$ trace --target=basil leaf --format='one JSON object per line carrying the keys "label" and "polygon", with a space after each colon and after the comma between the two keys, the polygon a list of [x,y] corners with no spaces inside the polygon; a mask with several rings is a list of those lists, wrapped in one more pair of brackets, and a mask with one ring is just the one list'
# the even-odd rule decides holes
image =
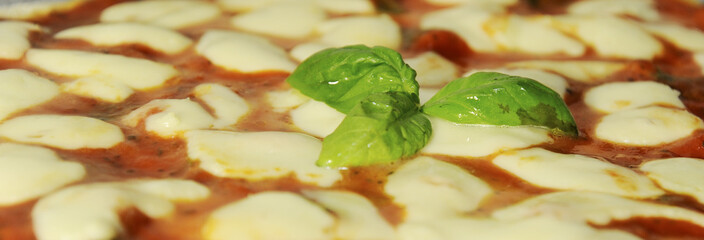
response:
{"label": "basil leaf", "polygon": [[354,45],[341,48],[332,48],[321,51],[313,55],[300,64],[297,68],[286,80],[289,84],[304,94],[316,100],[321,101],[343,113],[348,113],[352,107],[372,93],[395,91],[409,93],[415,103],[418,103],[418,84],[415,79],[416,74],[414,70],[404,63],[400,54],[391,49],[383,47],[375,47],[371,48],[361,45]]}
{"label": "basil leaf", "polygon": [[333,133],[324,138],[322,151],[317,162],[318,166],[332,167],[334,168],[366,165],[392,162],[405,157],[412,156],[428,143],[432,130],[430,122],[424,114],[420,113],[418,104],[411,94],[400,92],[373,93],[358,104],[349,112],[344,120]]}
{"label": "basil leaf", "polygon": [[460,78],[449,83],[434,96],[423,106],[422,111],[426,114],[443,118],[456,123],[502,125],[516,126],[521,125],[529,125],[546,127],[568,135],[576,136],[578,132],[575,122],[568,108],[560,96],[549,88],[536,81],[531,79],[497,73],[479,72],[468,77]]}

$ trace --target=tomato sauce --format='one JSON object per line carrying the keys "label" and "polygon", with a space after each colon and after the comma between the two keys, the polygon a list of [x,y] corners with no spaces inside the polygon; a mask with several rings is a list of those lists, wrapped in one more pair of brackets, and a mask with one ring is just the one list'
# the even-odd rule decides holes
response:
{"label": "tomato sauce", "polygon": [[[32,46],[38,48],[73,49],[117,54],[171,64],[180,71],[180,76],[169,81],[165,87],[148,91],[137,92],[122,103],[112,104],[66,94],[61,95],[52,101],[16,114],[15,116],[42,113],[71,114],[94,117],[121,126],[126,137],[125,141],[110,149],[55,150],[63,159],[80,162],[86,167],[87,176],[77,184],[143,178],[170,178],[191,179],[208,187],[213,195],[205,200],[193,203],[178,203],[174,214],[164,219],[150,219],[136,209],[128,209],[120,214],[127,232],[120,239],[199,239],[201,227],[213,210],[254,193],[273,190],[299,192],[319,187],[302,183],[292,176],[254,182],[238,179],[219,178],[199,169],[198,163],[188,160],[185,141],[177,138],[164,139],[144,131],[143,123],[135,128],[123,125],[119,118],[153,99],[173,98],[178,99],[191,97],[192,88],[202,83],[217,83],[225,85],[247,100],[253,110],[232,129],[239,131],[299,131],[292,124],[287,114],[273,111],[264,98],[267,91],[287,89],[286,74],[274,72],[251,74],[234,73],[219,68],[194,52],[192,48],[176,55],[165,55],[143,46],[131,45],[112,47],[98,47],[79,40],[59,40],[52,37],[54,33],[70,27],[97,23],[100,10],[125,0],[90,1],[66,13],[57,13],[35,21],[48,29],[48,33],[36,33],[31,36]],[[581,101],[583,92],[598,84],[571,81],[565,100],[575,116],[580,133],[578,138],[555,137],[554,142],[539,146],[555,152],[580,154],[605,160],[624,167],[634,168],[648,160],[671,157],[691,157],[704,158],[704,131],[698,131],[692,135],[675,143],[654,147],[625,147],[593,138],[594,127],[603,115],[590,109]],[[443,30],[421,31],[418,26],[422,14],[442,8],[417,0],[402,0],[396,1],[378,0],[374,2],[390,14],[403,28],[404,39],[402,55],[413,56],[426,51],[435,51],[461,66],[463,71],[475,68],[496,67],[512,61],[535,59],[530,56],[515,53],[497,54],[476,53],[455,34]],[[692,54],[664,42],[666,51],[652,62],[629,61],[625,70],[603,79],[604,82],[654,80],[668,84],[682,93],[681,98],[689,110],[701,118],[704,117],[704,80],[698,67],[692,62]],[[492,156],[480,158],[462,158],[436,155],[432,157],[458,165],[487,182],[496,192],[472,216],[485,217],[495,210],[552,190],[534,186],[491,164]],[[388,176],[406,160],[390,165],[352,168],[343,172],[344,179],[333,187],[362,194],[374,204],[386,220],[395,225],[402,221],[405,212],[384,193],[383,186]],[[657,218],[633,218],[595,227],[626,230],[646,239],[704,239],[704,229],[691,223]],[[0,239],[33,239],[30,212],[36,200],[16,205],[0,207]],[[657,0],[657,7],[667,18],[704,30],[704,11],[670,0]],[[512,13],[527,15],[536,14],[561,14],[572,0],[526,0],[511,8]],[[234,14],[225,12],[220,18],[202,25],[180,30],[195,41],[209,28],[228,28],[228,19]],[[667,195],[653,201],[689,208],[704,213],[704,206],[690,198],[677,195]],[[0,69],[21,68],[32,70],[60,84],[73,79],[44,73],[20,61],[0,60]],[[288,49],[301,42],[274,38],[274,42]],[[582,59],[600,59],[591,49]],[[552,56],[545,59],[565,59],[565,56]]]}

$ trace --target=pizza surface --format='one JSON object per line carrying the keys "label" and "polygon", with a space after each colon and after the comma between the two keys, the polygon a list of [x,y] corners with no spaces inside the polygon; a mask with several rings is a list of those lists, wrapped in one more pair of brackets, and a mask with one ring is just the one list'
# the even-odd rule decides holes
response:
{"label": "pizza surface", "polygon": [[[0,4],[0,239],[482,239],[704,239],[704,19],[704,8],[694,1],[676,0],[396,0],[218,0],[206,1],[184,0],[88,0]],[[444,87],[483,81],[479,76],[509,76],[510,85],[482,85],[484,90],[463,99]],[[332,90],[358,76],[375,76],[342,92],[306,89],[297,79],[340,78],[324,84]],[[461,112],[446,110],[464,99],[495,103],[499,108],[460,105]],[[541,94],[524,96],[528,82],[536,82]],[[519,124],[496,116],[513,111],[519,116]],[[393,106],[387,115],[368,113],[384,106]],[[565,105],[567,121],[551,107]],[[465,122],[456,121],[472,114],[485,117]],[[366,56],[357,58],[338,53],[347,51]],[[373,95],[368,89],[385,93]]]}

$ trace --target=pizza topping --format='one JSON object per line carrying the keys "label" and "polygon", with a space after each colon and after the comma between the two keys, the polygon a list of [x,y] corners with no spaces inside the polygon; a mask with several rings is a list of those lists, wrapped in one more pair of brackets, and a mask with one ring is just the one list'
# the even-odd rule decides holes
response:
{"label": "pizza topping", "polygon": [[449,82],[457,78],[459,73],[457,67],[451,62],[440,55],[432,51],[429,51],[413,58],[404,59],[407,64],[416,71],[417,74],[416,79],[420,86],[429,87],[440,87]]}
{"label": "pizza topping", "polygon": [[401,30],[398,24],[389,15],[380,15],[376,16],[360,16],[337,18],[328,20],[320,24],[316,29],[321,36],[319,41],[334,47],[340,47],[349,45],[360,44],[371,46],[381,46],[393,49],[398,49],[401,45]]}
{"label": "pizza topping", "polygon": [[489,21],[485,25],[485,29],[499,47],[499,49],[514,52],[518,52],[537,55],[547,55],[564,54],[570,56],[580,56],[585,53],[586,47],[580,42],[562,33],[548,24],[550,22],[538,17],[528,18],[530,17],[508,16],[506,17],[496,17]]}
{"label": "pizza topping", "polygon": [[20,59],[31,46],[28,37],[30,32],[41,30],[40,26],[32,23],[16,21],[0,21],[0,35],[4,36],[0,40],[0,59]]}
{"label": "pizza topping", "polygon": [[692,158],[669,158],[649,161],[641,165],[640,168],[649,177],[658,183],[663,188],[669,191],[691,196],[701,203],[704,203],[704,190],[701,185],[704,180],[704,160]]}
{"label": "pizza topping", "polygon": [[15,117],[0,124],[0,136],[19,142],[28,143],[40,144],[63,149],[100,148],[110,148],[125,140],[121,128],[109,123],[91,117],[45,114]]}
{"label": "pizza topping", "polygon": [[637,146],[654,146],[675,141],[690,135],[696,130],[704,128],[704,122],[696,116],[684,110],[667,108],[656,106],[648,107],[616,112],[603,117],[596,127],[595,131],[596,137],[611,142],[628,145]]}
{"label": "pizza topping", "polygon": [[297,107],[307,102],[311,99],[302,94],[297,89],[290,88],[290,89],[275,91],[270,91],[266,93],[266,100],[271,106],[275,112],[285,112],[289,110]]}
{"label": "pizza topping", "polygon": [[489,21],[496,14],[504,12],[504,10],[501,6],[488,3],[482,4],[469,4],[451,8],[435,11],[427,14],[421,19],[420,28],[423,30],[447,30],[455,33],[461,37],[473,51],[482,52],[494,52],[498,50],[498,46],[484,29],[484,24]]}
{"label": "pizza topping", "polygon": [[492,163],[533,184],[543,187],[564,190],[576,190],[602,192],[628,197],[641,198],[653,198],[665,193],[658,188],[647,178],[629,169],[593,158],[580,155],[562,154],[552,152],[538,148],[504,153],[494,158]]}
{"label": "pizza topping", "polygon": [[220,9],[216,6],[207,2],[180,0],[171,0],[169,1],[149,1],[127,2],[116,4],[102,11],[100,18],[100,22],[136,22],[176,29],[183,28],[206,22],[212,20],[220,15]]}
{"label": "pizza topping", "polygon": [[481,69],[473,70],[469,73],[465,73],[464,76],[469,76],[477,72],[495,72],[504,74],[509,75],[518,76],[535,80],[548,87],[557,93],[564,98],[568,84],[566,80],[562,76],[542,70],[538,69],[522,68],[515,68],[511,69],[503,68],[498,68],[496,69]]}
{"label": "pizza topping", "polygon": [[0,82],[3,86],[0,89],[0,122],[14,113],[45,102],[59,95],[59,87],[52,81],[36,75],[28,71],[20,69],[9,69],[5,70],[0,70]]}
{"label": "pizza topping", "polygon": [[82,77],[70,82],[63,83],[60,87],[61,91],[85,97],[96,99],[107,102],[116,103],[124,101],[134,93],[134,90],[125,84],[117,81],[113,81],[100,76],[88,76],[86,77]]}
{"label": "pizza topping", "polygon": [[24,1],[20,1],[4,2],[2,8],[0,8],[0,18],[17,19],[31,20],[35,18],[44,17],[53,13],[64,13],[75,8],[86,1],[83,0],[67,0],[63,1],[34,1],[30,2]]}
{"label": "pizza topping", "polygon": [[219,129],[228,128],[234,125],[250,111],[250,108],[247,101],[223,85],[210,83],[206,83],[199,85],[193,90],[195,97],[203,101],[206,105],[212,109],[215,118],[212,124],[214,128]]}
{"label": "pizza topping", "polygon": [[530,60],[528,61],[523,61],[508,63],[506,67],[533,68],[555,72],[570,79],[582,82],[591,82],[598,81],[615,73],[627,67],[624,63],[604,61],[562,60],[558,61],[544,60]]}
{"label": "pizza topping", "polygon": [[165,217],[172,213],[175,207],[172,202],[188,202],[201,200],[207,198],[211,192],[205,187],[195,182],[187,180],[164,179],[166,180],[133,180],[122,182],[92,183],[70,187],[51,194],[39,200],[32,210],[32,222],[38,239],[113,239],[124,231],[120,221],[119,212],[132,208],[136,208],[150,218],[158,218]]}
{"label": "pizza topping", "polygon": [[372,0],[316,0],[317,4],[319,5],[327,11],[331,13],[338,14],[373,14],[376,10]]}
{"label": "pizza topping", "polygon": [[339,171],[321,168],[314,165],[322,146],[320,140],[304,134],[287,132],[238,132],[197,130],[185,133],[189,158],[195,161],[199,161],[202,169],[216,176],[230,178],[242,178],[253,181],[271,178],[276,178],[294,174],[301,182],[315,184],[321,186],[330,186],[342,178]]}
{"label": "pizza topping", "polygon": [[118,82],[126,85],[135,90],[148,90],[161,86],[168,80],[175,77],[178,73],[176,69],[170,65],[137,58],[133,58],[116,55],[70,50],[30,49],[26,54],[26,61],[30,64],[49,72],[58,75],[73,77],[90,77],[101,78],[105,80]]}
{"label": "pizza topping", "polygon": [[140,44],[155,50],[169,54],[176,54],[188,48],[193,43],[190,39],[175,31],[154,26],[135,23],[103,23],[101,24],[87,25],[67,29],[55,34],[54,37],[58,39],[80,39],[91,43],[98,46],[113,46],[129,44]]}
{"label": "pizza topping", "polygon": [[196,46],[196,51],[203,56],[216,65],[229,70],[247,73],[251,73],[265,71],[280,71],[289,72],[296,68],[295,63],[290,60],[283,48],[273,44],[268,39],[258,36],[230,31],[218,30],[210,30],[203,35]]}
{"label": "pizza topping", "polygon": [[300,196],[289,192],[279,192],[273,191],[254,194],[243,199],[226,205],[214,211],[207,220],[202,230],[202,234],[205,239],[219,240],[226,239],[333,239],[332,230],[334,223],[334,217],[322,208]]}
{"label": "pizza topping", "polygon": [[571,191],[544,194],[523,201],[517,204],[493,212],[492,217],[504,220],[530,218],[536,216],[549,216],[563,221],[584,222],[600,225],[604,225],[614,220],[619,220],[628,219],[634,217],[658,217],[691,222],[700,226],[704,226],[704,215],[694,211],[683,208],[629,199],[610,194],[590,192]]}
{"label": "pizza topping", "polygon": [[651,0],[621,0],[617,1],[603,0],[585,0],[581,1],[578,1],[570,5],[567,9],[568,13],[575,15],[609,15],[614,16],[623,15],[634,16],[646,21],[656,21],[660,19],[660,15],[655,7],[655,3]]}
{"label": "pizza topping", "polygon": [[516,126],[512,127],[464,124],[459,124],[435,117],[430,117],[433,131],[431,138],[426,147],[421,150],[422,153],[431,154],[440,154],[453,156],[474,157],[483,157],[498,152],[514,149],[527,147],[553,141],[549,135],[549,130],[541,128],[526,126]]}
{"label": "pizza topping", "polygon": [[235,28],[246,31],[268,35],[286,38],[298,39],[306,37],[312,34],[316,25],[324,21],[326,17],[325,11],[312,2],[307,2],[294,1],[275,4],[245,13],[237,15],[231,19],[231,23]]}
{"label": "pizza topping", "polygon": [[649,81],[640,81],[638,82],[615,82],[603,84],[588,90],[584,95],[584,102],[589,106],[604,113],[612,113],[624,110],[629,110],[654,105],[659,105],[670,106],[680,108],[686,107],[679,98],[679,92],[670,88],[669,86],[660,83]]}
{"label": "pizza topping", "polygon": [[312,199],[327,209],[332,210],[337,218],[337,223],[334,231],[337,238],[342,239],[394,239],[396,235],[394,229],[379,213],[377,209],[371,202],[361,195],[351,192],[346,191],[324,190],[316,191],[305,191],[304,195]]}
{"label": "pizza topping", "polygon": [[672,43],[680,48],[695,52],[704,51],[704,33],[699,30],[678,25],[670,23],[669,24],[661,23],[649,23],[647,24],[643,24],[644,28],[653,34],[659,37],[663,38]]}
{"label": "pizza topping", "polygon": [[189,99],[156,99],[138,108],[122,118],[122,122],[129,126],[136,127],[142,119],[144,122],[144,126],[147,131],[155,133],[164,138],[170,138],[181,135],[188,130],[205,129],[210,128],[213,124],[215,120],[211,115],[196,102]]}
{"label": "pizza topping", "polygon": [[338,112],[338,111],[322,102],[312,100],[308,101],[290,112],[291,119],[292,123],[307,133],[321,138],[329,135],[338,127],[345,117],[345,114]]}
{"label": "pizza topping", "polygon": [[407,162],[388,177],[388,181],[384,187],[385,192],[393,197],[394,202],[404,207],[406,211],[405,221],[423,221],[436,220],[449,217],[458,217],[479,207],[480,203],[492,194],[492,190],[488,184],[459,167],[455,165],[428,157],[419,157]]}
{"label": "pizza topping", "polygon": [[0,143],[0,180],[0,206],[15,204],[32,199],[53,191],[73,182],[77,181],[83,178],[85,174],[84,167],[79,163],[64,161],[51,150],[42,147],[23,145],[11,143]]}

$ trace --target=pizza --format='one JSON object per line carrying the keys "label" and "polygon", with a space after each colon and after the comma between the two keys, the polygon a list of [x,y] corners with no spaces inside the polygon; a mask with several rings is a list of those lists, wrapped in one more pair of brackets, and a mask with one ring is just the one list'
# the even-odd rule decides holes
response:
{"label": "pizza", "polygon": [[703,239],[704,233],[704,9],[698,1],[676,0],[495,0],[256,0],[74,0],[70,1],[11,1],[0,6],[0,239],[400,239],[651,239]]}

